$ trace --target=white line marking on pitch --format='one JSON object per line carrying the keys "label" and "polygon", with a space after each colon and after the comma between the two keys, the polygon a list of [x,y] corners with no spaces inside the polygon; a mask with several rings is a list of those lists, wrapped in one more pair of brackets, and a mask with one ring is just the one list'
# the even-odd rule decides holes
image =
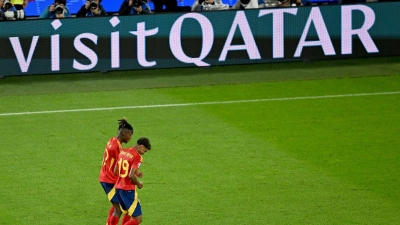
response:
{"label": "white line marking on pitch", "polygon": [[243,100],[223,101],[204,102],[192,103],[188,103],[166,104],[153,105],[131,106],[114,107],[94,108],[81,109],[61,110],[42,111],[28,112],[3,113],[0,113],[0,116],[11,116],[21,115],[44,114],[62,113],[73,112],[98,111],[114,110],[127,109],[155,108],[170,107],[193,106],[200,105],[211,105],[224,104],[245,103],[258,102],[279,101],[296,100],[315,99],[334,98],[349,97],[366,96],[387,95],[391,95],[400,94],[400,92],[379,92],[377,93],[364,93],[352,94],[330,95],[316,96],[294,97],[264,99]]}

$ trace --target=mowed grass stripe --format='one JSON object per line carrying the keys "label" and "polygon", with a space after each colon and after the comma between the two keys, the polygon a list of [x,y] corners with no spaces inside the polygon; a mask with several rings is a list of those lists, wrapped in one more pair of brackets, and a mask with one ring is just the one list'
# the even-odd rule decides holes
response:
{"label": "mowed grass stripe", "polygon": [[[378,224],[381,219],[390,225],[396,218],[390,210],[391,203],[380,199],[374,192],[363,190],[358,191],[358,186],[341,178],[325,173],[324,169],[311,164],[308,160],[298,159],[287,153],[286,147],[278,147],[264,138],[257,136],[233,122],[224,120],[208,110],[220,106],[210,105],[206,107],[154,108],[142,111],[151,111],[135,121],[136,132],[141,132],[153,138],[155,148],[145,156],[143,169],[146,176],[144,180],[146,187],[140,191],[140,197],[143,202],[145,224],[206,224],[210,225],[229,224],[366,224]],[[29,126],[13,121],[11,128],[15,131],[24,129],[25,133],[30,134],[29,151],[18,151],[12,156],[26,157],[26,165],[24,170],[29,172],[19,176],[18,185],[25,186],[35,184],[38,190],[29,190],[16,196],[8,193],[16,190],[8,187],[5,191],[6,195],[11,197],[7,202],[12,202],[12,207],[21,206],[21,201],[26,202],[23,208],[33,212],[36,202],[40,202],[41,210],[35,213],[35,218],[18,217],[17,211],[12,213],[7,222],[0,224],[9,224],[12,217],[14,224],[49,224],[47,220],[41,220],[61,202],[67,208],[61,215],[66,223],[85,224],[102,224],[109,205],[97,181],[98,166],[104,142],[112,133],[114,126],[107,126],[108,134],[97,140],[99,131],[93,132],[93,126],[80,126],[81,122],[91,120],[90,124],[96,124],[96,130],[102,130],[103,122],[117,116],[115,112],[102,111],[97,113],[36,115],[35,123],[41,126]],[[49,130],[55,126],[45,121],[59,121],[57,125],[64,128],[52,131],[51,143],[44,141]],[[38,198],[44,195],[54,200],[51,204]],[[54,149],[51,155],[46,151],[35,153],[36,149]],[[13,140],[15,146],[28,147],[19,140]],[[63,159],[51,160],[52,155],[62,155]],[[80,214],[78,205],[85,208],[87,214]],[[14,166],[7,166],[7,175],[12,173]],[[73,138],[86,136],[90,131],[92,136],[88,139]],[[263,103],[251,104],[252,111]],[[90,151],[76,152],[76,146]],[[254,117],[242,118],[241,120],[255,121]],[[33,177],[46,176],[45,182]],[[66,171],[56,169],[60,166],[70,168]],[[62,185],[55,184],[50,181],[63,181]],[[47,193],[47,187],[57,190]],[[176,115],[171,118],[165,119],[166,115]],[[23,117],[22,121],[29,121],[29,117]],[[13,132],[5,134],[11,139]],[[45,166],[39,165],[41,161],[46,161]],[[41,141],[32,139],[41,136]],[[239,108],[239,104],[228,106]],[[69,190],[79,190],[79,196],[75,192]],[[59,217],[52,217],[52,223]],[[274,102],[278,105],[286,102]],[[13,162],[3,162],[8,165]],[[29,157],[35,154],[35,158]]]}
{"label": "mowed grass stripe", "polygon": [[[153,149],[145,155],[142,169],[145,186],[139,193],[143,209],[143,225],[166,225],[277,224],[324,224],[337,225],[348,224],[395,225],[400,221],[398,165],[399,159],[400,107],[398,94],[384,95],[380,94],[400,91],[399,75],[368,78],[259,83],[254,77],[247,77],[246,84],[206,86],[173,88],[138,90],[108,91],[98,87],[78,93],[74,85],[82,87],[81,81],[73,84],[69,93],[55,86],[48,90],[38,89],[37,82],[17,86],[20,92],[14,94],[1,90],[9,96],[0,96],[0,113],[52,111],[127,106],[146,106],[145,108],[93,111],[81,113],[55,113],[7,116],[0,116],[2,152],[0,163],[0,181],[3,185],[0,224],[30,225],[65,224],[104,224],[110,205],[97,179],[105,142],[116,133],[116,120],[125,115],[135,128],[134,139],[124,147],[131,146],[136,138],[143,136],[151,137]],[[398,67],[380,66],[379,74],[391,75],[385,72]],[[21,92],[29,93],[46,91],[50,94],[16,96]],[[347,71],[365,77],[364,71],[371,68]],[[114,80],[122,82],[114,77],[103,81],[114,88]],[[325,97],[345,95],[355,96],[361,93],[369,95],[356,97]],[[266,99],[248,104],[231,102]],[[164,76],[169,84],[182,85],[172,81],[172,77]],[[304,70],[304,74],[312,73],[326,75],[316,71]],[[130,82],[142,87],[142,83],[129,78]],[[223,82],[224,75],[212,74]],[[342,74],[329,67],[332,73]],[[165,107],[166,103],[178,105]],[[28,213],[21,217],[21,211]]]}
{"label": "mowed grass stripe", "polygon": [[42,114],[63,113],[74,112],[97,111],[115,110],[128,109],[152,108],[175,107],[191,106],[202,105],[232,104],[241,103],[261,102],[274,101],[302,100],[309,99],[339,98],[346,97],[370,96],[381,95],[391,95],[400,94],[400,90],[399,92],[384,92],[368,93],[348,94],[332,95],[314,96],[292,97],[266,99],[235,100],[231,101],[220,101],[204,102],[190,103],[168,104],[145,105],[137,106],[131,106],[111,107],[95,108],[79,109],[61,110],[57,110],[29,112],[0,113],[0,116],[14,116],[21,115]]}
{"label": "mowed grass stripe", "polygon": [[[356,192],[357,185],[326,173],[323,168],[318,167],[305,160],[300,160],[287,153],[285,148],[277,147],[264,138],[259,137],[237,125],[222,119],[202,107],[185,109],[177,115],[178,119],[173,119],[173,133],[167,132],[163,135],[177,136],[185,138],[169,142],[170,145],[179,147],[152,155],[148,155],[151,165],[146,165],[147,173],[152,174],[163,174],[163,170],[175,172],[167,176],[150,176],[147,181],[151,183],[150,190],[141,192],[147,212],[146,219],[146,224],[166,224],[163,220],[179,211],[180,215],[174,220],[172,224],[210,224],[214,225],[228,224],[344,224],[342,217],[349,218],[349,223],[356,224],[365,224],[365,221],[375,221],[380,220],[382,216],[386,216],[385,221],[393,221],[390,211],[385,210],[391,206],[391,202],[381,202],[378,209],[369,206],[376,206],[381,197],[364,190]],[[190,133],[185,129],[176,130],[177,127],[190,127]],[[171,165],[159,167],[165,160]],[[171,108],[167,111],[180,112]],[[199,123],[208,125],[198,127]],[[176,169],[178,164],[183,170]],[[161,122],[153,121],[151,125]],[[207,149],[203,146],[213,146]],[[248,119],[254,122],[253,117]],[[203,215],[207,215],[206,221]],[[252,110],[257,107],[253,105]]]}

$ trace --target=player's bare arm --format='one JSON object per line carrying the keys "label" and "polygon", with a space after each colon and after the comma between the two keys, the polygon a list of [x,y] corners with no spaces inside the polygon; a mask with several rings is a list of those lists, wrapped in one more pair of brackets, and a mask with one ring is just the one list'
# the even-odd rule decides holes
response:
{"label": "player's bare arm", "polygon": [[118,168],[117,163],[114,167],[113,173],[116,177],[118,174]]}
{"label": "player's bare arm", "polygon": [[129,177],[132,183],[135,184],[140,190],[143,186],[143,183],[138,181],[137,178],[136,173],[138,172],[137,169],[133,168],[131,168],[129,175]]}
{"label": "player's bare arm", "polygon": [[140,178],[144,177],[143,176],[143,172],[136,171],[135,175]]}

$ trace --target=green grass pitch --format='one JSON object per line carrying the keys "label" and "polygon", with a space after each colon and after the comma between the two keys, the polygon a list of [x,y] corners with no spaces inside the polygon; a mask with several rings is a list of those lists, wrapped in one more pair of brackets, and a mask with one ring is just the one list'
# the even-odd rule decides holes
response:
{"label": "green grass pitch", "polygon": [[98,182],[98,174],[105,145],[108,139],[116,134],[117,120],[126,116],[135,128],[133,139],[126,147],[133,145],[137,137],[146,136],[152,141],[153,149],[145,155],[142,167],[144,188],[139,191],[143,212],[143,225],[223,225],[228,224],[271,225],[333,225],[356,224],[384,225],[399,224],[400,218],[400,57],[327,61],[307,63],[287,63],[215,67],[207,69],[195,68],[83,74],[0,78],[0,185],[0,225],[29,225],[68,224],[83,225],[104,224],[110,204]]}

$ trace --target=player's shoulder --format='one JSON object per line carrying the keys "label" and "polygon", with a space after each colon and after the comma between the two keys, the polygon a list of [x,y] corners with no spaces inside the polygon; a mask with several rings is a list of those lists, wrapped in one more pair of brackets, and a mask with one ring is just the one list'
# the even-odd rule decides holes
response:
{"label": "player's shoulder", "polygon": [[140,155],[134,147],[131,147],[124,150],[125,151],[126,151],[130,153],[132,155],[134,156],[132,157],[136,157],[140,156]]}
{"label": "player's shoulder", "polygon": [[116,137],[111,137],[113,138],[110,138],[108,142],[106,147],[111,150],[111,149],[120,150],[120,143]]}
{"label": "player's shoulder", "polygon": [[115,137],[111,137],[109,140],[110,143],[118,143],[118,139]]}
{"label": "player's shoulder", "polygon": [[123,151],[131,153],[132,155],[136,155],[137,152],[136,151],[133,147],[130,147],[123,150]]}
{"label": "player's shoulder", "polygon": [[107,142],[107,145],[109,145],[115,142],[116,140],[115,141],[116,138],[115,137],[111,137]]}

